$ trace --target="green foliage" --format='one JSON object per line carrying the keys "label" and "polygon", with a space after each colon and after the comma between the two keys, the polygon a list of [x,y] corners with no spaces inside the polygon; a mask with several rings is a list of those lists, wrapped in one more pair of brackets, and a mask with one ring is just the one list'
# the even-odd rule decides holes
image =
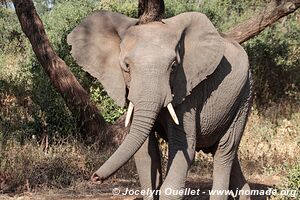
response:
{"label": "green foliage", "polygon": [[168,18],[179,14],[184,12],[191,11],[199,11],[200,9],[200,3],[196,3],[196,1],[187,1],[174,0],[176,1],[169,0],[165,0],[165,17]]}
{"label": "green foliage", "polygon": [[108,11],[118,12],[128,16],[137,18],[138,14],[138,1],[134,0],[102,0],[98,8],[100,10],[110,10]]}
{"label": "green foliage", "polygon": [[26,138],[31,137],[31,135],[37,135],[39,139],[41,135],[46,132],[50,134],[50,135],[63,133],[67,135],[73,133],[74,133],[74,121],[59,94],[55,92],[47,76],[36,62],[32,61],[30,66],[22,65],[20,67],[13,69],[13,72],[1,70],[0,99],[1,99],[0,106],[1,104],[0,113],[0,129],[3,130],[3,138],[7,139],[12,137],[18,139],[18,141],[22,141]]}
{"label": "green foliage", "polygon": [[261,6],[265,4],[265,2],[259,1],[249,1],[243,0],[239,1],[229,0],[222,1],[218,0],[191,0],[187,1],[179,0],[165,0],[165,16],[166,18],[174,16],[184,12],[188,12],[192,11],[199,12],[206,14],[216,27],[223,31],[231,27],[235,24],[244,20],[252,14],[261,8]]}
{"label": "green foliage", "polygon": [[125,110],[117,106],[110,97],[108,97],[106,93],[101,86],[95,85],[90,88],[91,97],[94,102],[98,105],[98,107],[106,121],[112,123],[116,121],[119,117],[125,113]]}
{"label": "green foliage", "polygon": [[292,194],[295,196],[286,196],[282,198],[287,199],[291,199],[291,197],[296,197],[300,198],[300,161],[299,159],[298,163],[289,170],[285,183],[284,189],[288,191],[292,191]]}
{"label": "green foliage", "polygon": [[299,101],[300,79],[300,61],[299,57],[300,53],[300,38],[296,36],[300,29],[300,25],[296,21],[296,14],[289,16],[289,21],[284,21],[268,28],[257,37],[245,43],[244,45],[249,57],[255,81],[254,89],[255,95],[255,102],[258,107],[261,107],[265,105],[269,105],[273,102],[277,102],[283,99],[289,99],[292,101]]}
{"label": "green foliage", "polygon": [[[50,80],[43,70],[39,63],[35,59],[30,62],[29,69],[32,75],[32,90],[31,97],[34,104],[38,105],[40,112],[32,113],[35,120],[33,121],[38,122],[36,132],[41,133],[42,131],[46,131],[51,135],[55,134],[64,135],[70,135],[76,131],[75,124],[76,124],[75,120],[66,106],[62,98],[59,93],[57,93]],[[46,129],[47,130],[41,130]]]}
{"label": "green foliage", "polygon": [[[24,43],[25,37],[21,32],[20,27],[15,14],[9,10],[1,12],[4,18],[0,18],[0,28],[5,30],[0,42],[5,46],[4,52],[5,56],[1,57],[0,70],[0,76],[1,80],[0,89],[1,93],[0,95],[2,107],[0,110],[0,129],[5,130],[2,137],[7,138],[14,137],[21,141],[35,134],[39,139],[43,133],[47,133],[51,136],[56,135],[68,135],[76,133],[75,122],[74,118],[69,111],[59,93],[56,92],[49,79],[36,59],[27,41]],[[45,13],[42,17],[45,27],[52,44],[61,57],[70,59],[69,50],[65,40],[67,33],[85,16],[93,9],[92,1],[85,1],[85,3],[74,1],[69,1],[62,4],[60,4],[49,12]],[[16,32],[22,40],[9,37]],[[78,66],[74,64],[70,66],[76,66],[73,71],[80,71]],[[9,100],[10,106],[4,103]],[[85,74],[81,72],[77,76]],[[11,21],[6,19],[12,19]]]}
{"label": "green foliage", "polygon": [[[17,53],[22,53],[25,49],[26,44],[25,39],[25,38],[22,34],[21,28],[18,22],[18,21],[17,17],[12,9],[0,8],[0,33],[1,31],[0,38],[0,55],[2,54]],[[1,67],[1,62],[0,65]]]}

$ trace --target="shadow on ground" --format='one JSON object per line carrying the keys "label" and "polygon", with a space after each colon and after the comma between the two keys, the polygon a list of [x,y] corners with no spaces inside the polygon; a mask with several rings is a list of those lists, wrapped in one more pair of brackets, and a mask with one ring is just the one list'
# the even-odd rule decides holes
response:
{"label": "shadow on ground", "polygon": [[[100,185],[95,185],[88,182],[83,183],[78,185],[71,188],[60,190],[49,190],[34,192],[30,192],[19,194],[6,194],[0,195],[0,199],[15,200],[30,200],[34,199],[43,200],[57,200],[61,199],[66,200],[96,200],[100,199],[107,200],[142,200],[142,198],[138,196],[121,195],[126,189],[126,188],[139,191],[138,183],[133,180],[111,180],[104,183]],[[185,187],[194,190],[200,190],[199,195],[189,196],[185,196],[184,200],[209,200],[209,191],[212,186],[212,180],[203,178],[189,178]],[[250,180],[250,186],[252,190],[262,190],[266,191],[270,188],[275,186],[271,184],[277,184],[273,181],[266,181],[264,178],[259,180]],[[255,200],[267,200],[271,196],[261,195],[259,196],[253,196],[252,199]],[[120,195],[112,195],[114,189],[119,191]]]}

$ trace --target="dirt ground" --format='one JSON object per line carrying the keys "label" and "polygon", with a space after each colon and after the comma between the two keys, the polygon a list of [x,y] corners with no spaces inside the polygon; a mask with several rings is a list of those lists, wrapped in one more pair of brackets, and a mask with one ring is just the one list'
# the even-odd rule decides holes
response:
{"label": "dirt ground", "polygon": [[[125,180],[115,180],[106,182],[101,185],[95,185],[88,182],[80,184],[75,187],[62,190],[52,190],[32,192],[28,192],[20,194],[4,194],[0,195],[0,199],[11,200],[60,200],[58,199],[67,200],[96,200],[101,199],[106,200],[143,200],[140,196],[122,196],[112,195],[112,189],[117,188],[121,193],[125,191],[125,188],[134,189],[138,189],[136,182],[132,182]],[[194,190],[200,189],[201,192],[199,196],[187,196],[183,199],[188,200],[209,200],[208,190],[211,189],[212,184],[212,180],[208,178],[190,177],[187,182],[186,185],[187,188],[196,189]],[[265,177],[253,177],[248,181],[252,190],[268,190],[268,188],[278,185],[280,181],[279,177],[273,176]],[[265,200],[270,199],[269,196],[254,196],[253,199],[256,200]]]}

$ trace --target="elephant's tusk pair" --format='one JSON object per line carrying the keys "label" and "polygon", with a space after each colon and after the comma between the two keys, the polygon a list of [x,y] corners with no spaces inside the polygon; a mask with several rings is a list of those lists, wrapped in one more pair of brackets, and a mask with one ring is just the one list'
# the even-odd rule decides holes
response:
{"label": "elephant's tusk pair", "polygon": [[131,117],[133,110],[134,106],[132,102],[129,102],[128,110],[126,116],[125,123],[125,127],[127,127],[131,119]]}
{"label": "elephant's tusk pair", "polygon": [[[133,110],[134,106],[133,103],[130,102],[128,108],[128,110],[126,116],[125,123],[125,127],[127,127],[131,119],[131,117]],[[173,107],[171,103],[170,102],[167,106],[169,112],[172,118],[175,123],[175,124],[179,125],[179,121],[177,117]]]}
{"label": "elephant's tusk pair", "polygon": [[167,106],[169,112],[172,118],[175,123],[175,124],[179,125],[179,121],[173,107],[171,103],[170,102]]}

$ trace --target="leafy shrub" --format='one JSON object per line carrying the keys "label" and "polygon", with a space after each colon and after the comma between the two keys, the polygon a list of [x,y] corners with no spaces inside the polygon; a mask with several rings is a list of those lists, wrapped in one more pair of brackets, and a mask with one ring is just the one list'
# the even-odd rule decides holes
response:
{"label": "leafy shrub", "polygon": [[108,97],[106,93],[101,86],[97,85],[93,86],[92,86],[90,90],[91,98],[98,106],[100,110],[106,121],[112,123],[116,121],[119,117],[125,113],[125,110],[117,106],[110,97]]}
{"label": "leafy shrub", "polygon": [[[15,13],[12,9],[8,9],[2,8],[0,6],[0,28],[1,32],[0,37],[0,55],[3,54],[23,53],[25,49],[26,45],[25,38],[22,34],[21,28],[18,21],[17,17]],[[0,66],[1,68],[1,64],[0,62]]]}
{"label": "leafy shrub", "polygon": [[284,98],[286,99],[291,99],[294,101],[299,101],[300,79],[300,62],[299,58],[300,52],[300,38],[295,36],[295,31],[300,31],[300,25],[295,23],[297,14],[293,14],[295,15],[289,16],[287,20],[270,27],[255,38],[245,43],[244,45],[249,56],[255,83],[254,87],[256,104],[257,106],[270,105],[271,102],[277,102]]}

